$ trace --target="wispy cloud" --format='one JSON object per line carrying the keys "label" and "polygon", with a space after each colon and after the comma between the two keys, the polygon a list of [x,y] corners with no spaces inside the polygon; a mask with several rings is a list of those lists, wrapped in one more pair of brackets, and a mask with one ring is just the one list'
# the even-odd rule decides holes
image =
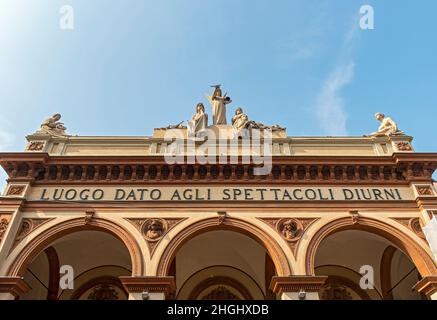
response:
{"label": "wispy cloud", "polygon": [[354,73],[354,62],[347,62],[349,63],[339,65],[330,75],[325,82],[317,100],[316,108],[317,116],[321,126],[327,135],[347,135],[346,120],[347,122],[347,114],[345,110],[343,99],[341,95],[341,90],[352,81]]}
{"label": "wispy cloud", "polygon": [[343,97],[342,96],[342,89],[353,81],[355,65],[353,57],[353,51],[354,45],[357,39],[358,27],[358,22],[354,21],[352,28],[347,33],[344,38],[342,47],[339,52],[339,57],[337,63],[323,84],[319,94],[314,108],[320,125],[327,135],[338,136],[347,135],[347,114]]}

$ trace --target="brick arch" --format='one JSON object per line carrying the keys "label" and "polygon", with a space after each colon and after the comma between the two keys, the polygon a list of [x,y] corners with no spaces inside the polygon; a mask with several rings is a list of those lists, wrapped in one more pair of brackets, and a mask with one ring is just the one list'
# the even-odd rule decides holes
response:
{"label": "brick arch", "polygon": [[381,221],[374,219],[364,217],[360,217],[355,224],[350,217],[344,217],[327,223],[318,230],[311,239],[306,252],[305,268],[308,275],[314,275],[315,257],[319,246],[322,241],[331,235],[346,230],[357,230],[369,232],[381,236],[394,244],[404,252],[412,261],[418,270],[422,277],[433,275],[437,275],[437,269],[432,257],[426,251],[421,245],[408,235],[397,228]]}
{"label": "brick arch", "polygon": [[263,246],[270,256],[273,261],[278,276],[288,276],[292,274],[292,271],[288,262],[286,255],[280,246],[273,238],[260,228],[246,221],[240,219],[228,217],[221,223],[218,223],[218,218],[214,217],[198,221],[186,227],[173,237],[171,241],[167,245],[161,257],[158,265],[157,274],[159,276],[164,276],[168,275],[172,261],[181,247],[187,242],[196,236],[210,231],[225,230],[237,232],[245,235],[251,238]]}
{"label": "brick arch", "polygon": [[101,231],[111,235],[122,241],[128,250],[131,258],[132,268],[132,276],[139,276],[143,274],[142,252],[136,240],[129,232],[119,225],[111,221],[105,219],[95,218],[87,224],[84,224],[84,218],[77,218],[58,223],[39,234],[30,241],[19,253],[11,265],[8,271],[8,276],[23,276],[26,269],[39,254],[46,248],[55,241],[69,234],[82,231]]}

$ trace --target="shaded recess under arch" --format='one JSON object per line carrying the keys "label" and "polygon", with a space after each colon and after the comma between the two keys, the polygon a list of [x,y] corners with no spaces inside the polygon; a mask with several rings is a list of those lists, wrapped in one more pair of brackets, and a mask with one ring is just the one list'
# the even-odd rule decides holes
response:
{"label": "shaded recess under arch", "polygon": [[8,272],[8,276],[23,276],[26,269],[36,257],[55,241],[65,236],[76,232],[85,231],[101,231],[109,234],[120,240],[126,247],[130,255],[132,267],[132,276],[139,276],[143,274],[144,270],[142,259],[142,252],[136,240],[127,230],[111,221],[104,219],[96,218],[86,224],[83,218],[77,218],[58,223],[37,235],[21,250],[9,268]]}
{"label": "shaded recess under arch", "polygon": [[437,275],[437,269],[433,260],[425,250],[413,239],[402,231],[388,224],[378,220],[364,217],[359,217],[358,221],[353,222],[351,217],[344,217],[330,222],[319,228],[311,240],[307,248],[306,259],[306,274],[315,275],[314,265],[315,267],[315,258],[317,250],[320,244],[324,239],[333,234],[341,231],[350,230],[360,230],[376,234],[386,239],[394,244],[404,252],[412,261],[418,270],[422,277]]}
{"label": "shaded recess under arch", "polygon": [[274,264],[278,276],[288,276],[292,274],[292,271],[289,265],[288,260],[284,252],[277,242],[273,238],[260,228],[250,223],[240,219],[227,217],[222,221],[218,222],[218,218],[209,218],[195,222],[186,227],[173,237],[171,241],[167,245],[160,259],[157,272],[158,276],[167,276],[171,267],[171,264],[179,249],[188,241],[200,234],[210,231],[225,230],[232,231],[243,234],[251,238],[263,246],[270,256]]}

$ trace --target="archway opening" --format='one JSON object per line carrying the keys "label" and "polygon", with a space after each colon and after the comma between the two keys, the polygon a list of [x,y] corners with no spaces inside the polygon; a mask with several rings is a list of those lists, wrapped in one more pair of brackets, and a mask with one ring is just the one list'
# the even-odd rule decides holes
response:
{"label": "archway opening", "polygon": [[132,272],[131,255],[123,242],[116,237],[106,232],[91,230],[74,232],[57,239],[38,254],[26,268],[23,279],[32,287],[30,291],[20,296],[20,299],[33,299],[66,300],[70,299],[87,300],[123,300],[129,298],[118,278],[120,276],[130,276]]}
{"label": "archway opening", "polygon": [[177,251],[171,263],[169,274],[175,277],[177,290],[175,299],[216,300],[239,300],[262,299],[274,299],[273,295],[268,289],[271,279],[276,273],[273,262],[265,248],[259,243],[250,237],[239,232],[228,230],[215,230],[201,233],[184,243]]}
{"label": "archway opening", "polygon": [[342,300],[415,299],[419,300],[425,298],[411,289],[420,279],[420,275],[416,267],[410,259],[402,250],[389,240],[379,235],[367,231],[357,230],[344,230],[332,234],[322,240],[316,251],[314,269],[316,275],[328,276],[328,280],[319,293],[321,299],[332,300]]}

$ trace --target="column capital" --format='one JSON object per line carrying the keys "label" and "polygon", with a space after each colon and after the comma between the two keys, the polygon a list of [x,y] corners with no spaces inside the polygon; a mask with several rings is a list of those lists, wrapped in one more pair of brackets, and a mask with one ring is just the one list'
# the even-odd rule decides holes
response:
{"label": "column capital", "polygon": [[8,293],[16,297],[22,294],[27,292],[31,289],[29,285],[26,283],[22,277],[14,277],[0,276],[0,293]]}
{"label": "column capital", "polygon": [[150,293],[163,293],[167,296],[175,292],[176,287],[174,277],[172,276],[161,277],[147,276],[129,277],[131,276],[121,276],[119,278],[123,285],[126,290],[130,293],[140,293],[144,291],[148,291]]}
{"label": "column capital", "polygon": [[270,290],[277,294],[281,294],[287,292],[298,292],[302,290],[309,292],[318,292],[325,283],[328,277],[326,276],[296,276],[280,277],[276,276],[272,278],[270,285]]}
{"label": "column capital", "polygon": [[418,283],[414,285],[413,289],[420,293],[427,295],[425,296],[430,296],[436,293],[437,293],[437,276],[428,276],[419,281]]}

